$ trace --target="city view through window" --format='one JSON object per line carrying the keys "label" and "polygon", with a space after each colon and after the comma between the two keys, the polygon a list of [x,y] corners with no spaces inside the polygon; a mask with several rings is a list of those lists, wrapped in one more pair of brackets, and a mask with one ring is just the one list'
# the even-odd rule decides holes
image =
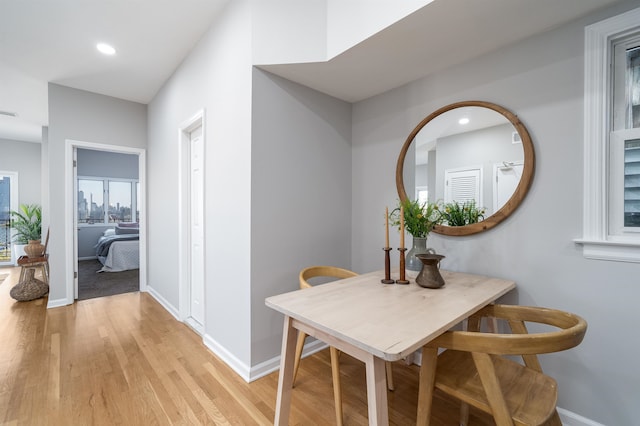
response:
{"label": "city view through window", "polygon": [[11,253],[10,214],[10,176],[0,176],[0,262],[6,262],[11,260]]}
{"label": "city view through window", "polygon": [[[139,183],[135,181],[103,180],[86,179],[78,179],[78,222],[81,224],[100,224],[124,222],[139,222],[139,217],[138,203]],[[131,215],[135,210],[135,218]]]}

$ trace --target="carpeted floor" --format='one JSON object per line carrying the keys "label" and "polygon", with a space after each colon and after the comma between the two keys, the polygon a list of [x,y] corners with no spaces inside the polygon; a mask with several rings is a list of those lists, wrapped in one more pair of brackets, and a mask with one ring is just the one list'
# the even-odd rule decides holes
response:
{"label": "carpeted floor", "polygon": [[139,291],[139,269],[118,272],[106,272],[96,273],[102,268],[102,264],[97,260],[86,260],[79,261],[78,284],[78,300],[82,300],[130,292]]}

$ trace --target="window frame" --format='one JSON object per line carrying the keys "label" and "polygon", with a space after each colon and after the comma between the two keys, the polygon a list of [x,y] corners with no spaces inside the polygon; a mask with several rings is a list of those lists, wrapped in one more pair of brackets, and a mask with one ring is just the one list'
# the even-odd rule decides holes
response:
{"label": "window frame", "polygon": [[620,236],[612,235],[609,231],[610,172],[611,168],[609,151],[610,147],[609,139],[612,128],[611,99],[613,91],[610,78],[610,63],[612,56],[612,42],[632,34],[640,30],[640,7],[585,27],[585,49],[584,66],[585,70],[584,91],[584,142],[583,237],[574,241],[582,245],[584,258],[629,262],[640,262],[640,234]]}
{"label": "window frame", "polygon": [[78,221],[78,227],[97,227],[95,226],[111,227],[115,226],[118,222],[110,222],[108,217],[109,195],[109,182],[120,182],[129,183],[131,186],[131,210],[132,222],[138,222],[137,214],[139,209],[138,202],[140,194],[139,193],[139,188],[140,184],[139,179],[121,178],[90,176],[77,176],[78,183],[82,180],[89,180],[101,182],[103,183],[103,213],[102,222],[87,223]]}

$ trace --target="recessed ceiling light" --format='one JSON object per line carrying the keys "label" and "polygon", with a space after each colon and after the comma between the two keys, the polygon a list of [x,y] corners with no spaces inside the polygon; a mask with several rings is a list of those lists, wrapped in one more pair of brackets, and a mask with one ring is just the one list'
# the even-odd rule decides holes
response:
{"label": "recessed ceiling light", "polygon": [[468,124],[470,120],[469,119],[469,118],[464,117],[459,120],[459,124],[464,125]]}
{"label": "recessed ceiling light", "polygon": [[106,55],[114,55],[116,52],[115,48],[105,43],[99,43],[95,46],[100,52]]}

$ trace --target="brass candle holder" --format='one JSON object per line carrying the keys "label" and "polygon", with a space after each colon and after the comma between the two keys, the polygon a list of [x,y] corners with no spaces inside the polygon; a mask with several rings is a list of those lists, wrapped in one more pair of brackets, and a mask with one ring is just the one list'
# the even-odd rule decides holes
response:
{"label": "brass candle holder", "polygon": [[392,284],[396,282],[394,280],[390,278],[390,252],[391,248],[387,247],[382,248],[385,252],[385,278],[381,280],[381,283],[388,284]]}
{"label": "brass candle holder", "polygon": [[406,273],[405,268],[405,254],[406,248],[402,247],[403,248],[398,248],[398,249],[400,253],[400,272],[399,270],[400,275],[399,279],[395,282],[398,284],[405,284],[403,285],[409,284],[409,282],[406,278],[405,273]]}

